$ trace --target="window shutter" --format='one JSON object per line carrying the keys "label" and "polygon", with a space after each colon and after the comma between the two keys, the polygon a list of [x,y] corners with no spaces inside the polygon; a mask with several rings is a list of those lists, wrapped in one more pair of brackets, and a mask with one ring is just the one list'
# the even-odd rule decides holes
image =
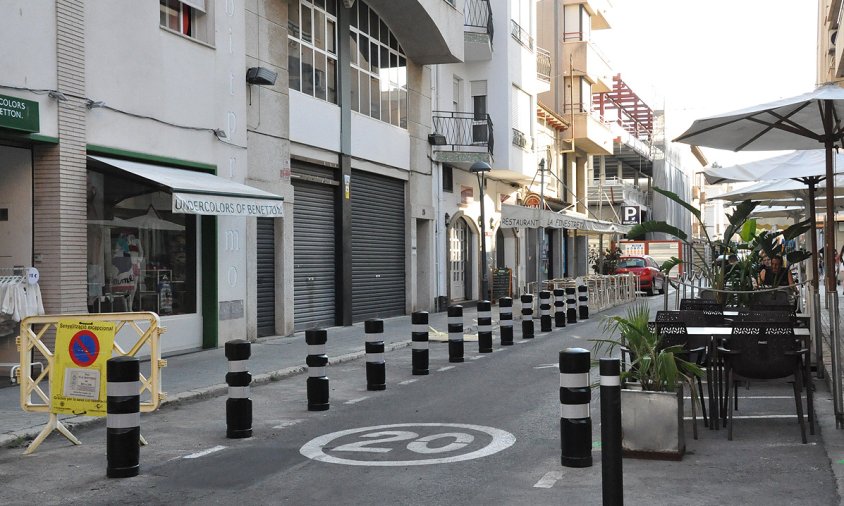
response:
{"label": "window shutter", "polygon": [[180,0],[184,4],[203,13],[206,13],[206,4],[205,0]]}

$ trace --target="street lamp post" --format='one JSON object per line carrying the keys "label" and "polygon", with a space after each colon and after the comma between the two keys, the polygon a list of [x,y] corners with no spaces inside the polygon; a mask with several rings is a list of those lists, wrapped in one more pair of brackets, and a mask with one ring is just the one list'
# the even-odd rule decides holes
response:
{"label": "street lamp post", "polygon": [[471,166],[470,171],[477,175],[480,191],[480,210],[481,232],[480,243],[482,263],[481,294],[481,300],[489,300],[489,292],[488,271],[486,245],[486,233],[485,208],[484,202],[485,200],[485,173],[491,170],[490,164],[480,161],[475,163]]}

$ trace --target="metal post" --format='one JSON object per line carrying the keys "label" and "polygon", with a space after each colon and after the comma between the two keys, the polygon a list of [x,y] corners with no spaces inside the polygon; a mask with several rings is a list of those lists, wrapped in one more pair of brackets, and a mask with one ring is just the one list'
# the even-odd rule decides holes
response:
{"label": "metal post", "polygon": [[251,344],[244,340],[234,340],[225,343],[225,355],[228,361],[228,372],[225,379],[228,386],[228,397],[226,403],[226,422],[227,428],[226,437],[234,439],[252,437],[252,402],[250,398],[250,386],[252,377],[248,370],[248,360],[251,355]]}
{"label": "metal post", "polygon": [[384,355],[385,347],[383,339],[384,326],[383,325],[383,320],[377,319],[365,320],[365,332],[366,336],[365,346],[367,390],[372,391],[380,391],[386,389],[386,371]]}
{"label": "metal post", "polygon": [[603,506],[621,506],[623,502],[622,426],[621,421],[621,401],[620,358],[601,358],[599,362],[600,380],[601,426],[602,479]]}
{"label": "metal post", "polygon": [[833,284],[833,289],[829,291],[827,295],[829,303],[830,336],[832,357],[832,382],[834,401],[834,409],[836,420],[836,428],[842,428],[844,425],[844,399],[842,399],[842,381],[840,367],[841,351],[840,346],[838,297],[837,291]]}
{"label": "metal post", "polygon": [[485,173],[492,169],[486,162],[477,162],[471,166],[470,171],[475,173],[478,179],[480,194],[480,222],[481,235],[480,240],[482,263],[481,290],[481,295],[480,299],[486,300],[490,297],[488,275],[489,277],[486,244],[485,196]]}
{"label": "metal post", "polygon": [[428,328],[429,320],[429,316],[428,312],[422,311],[412,312],[412,333],[411,337],[412,343],[412,375],[429,375],[429,333]]}
{"label": "metal post", "polygon": [[566,327],[565,300],[565,290],[561,288],[555,288],[553,292],[554,296],[554,304],[555,308],[554,319],[555,327]]}
{"label": "metal post", "polygon": [[492,322],[491,303],[485,300],[479,302],[477,306],[478,337],[479,353],[493,353],[492,338]]}
{"label": "metal post", "polygon": [[121,356],[107,360],[106,366],[107,386],[107,477],[112,478],[133,477],[139,475],[140,419],[140,391],[139,360],[131,356]]}
{"label": "metal post", "polygon": [[449,363],[455,363],[464,362],[463,316],[463,307],[459,305],[453,305],[448,307],[448,313]]}
{"label": "metal post", "polygon": [[590,405],[591,398],[590,381],[590,351],[580,348],[569,348],[559,352],[561,419],[561,465],[568,467],[590,467],[592,463],[592,427]]}
{"label": "metal post", "polygon": [[322,329],[313,329],[305,331],[305,338],[308,350],[308,354],[306,358],[306,364],[308,368],[307,391],[308,411],[323,411],[329,409],[329,380],[325,373],[328,363],[328,358],[326,354],[327,332]]}
{"label": "metal post", "polygon": [[565,290],[567,295],[567,323],[572,324],[577,322],[577,316],[578,314],[576,302],[576,287],[572,286],[567,286]]}
{"label": "metal post", "polygon": [[513,345],[513,331],[512,298],[508,297],[503,297],[499,299],[499,321],[501,345],[504,346],[509,346]]}
{"label": "metal post", "polygon": [[522,339],[530,339],[534,338],[534,332],[533,309],[532,305],[533,303],[533,294],[523,294],[521,297],[522,329]]}
{"label": "metal post", "polygon": [[549,332],[552,330],[551,307],[550,299],[551,297],[551,291],[543,290],[539,292],[540,306],[540,324],[542,332]]}
{"label": "metal post", "polygon": [[578,306],[579,318],[582,320],[589,319],[588,294],[588,287],[585,280],[580,276],[577,280],[578,302]]}

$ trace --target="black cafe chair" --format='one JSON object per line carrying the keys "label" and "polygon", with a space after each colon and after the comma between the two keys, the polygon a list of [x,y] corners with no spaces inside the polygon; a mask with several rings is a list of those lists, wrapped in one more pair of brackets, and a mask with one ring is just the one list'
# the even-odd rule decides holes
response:
{"label": "black cafe chair", "polygon": [[[793,388],[796,408],[803,444],[807,443],[801,396],[805,371],[804,358],[809,352],[794,335],[792,324],[760,324],[738,323],[733,326],[732,333],[728,341],[718,348],[719,354],[723,360],[726,370],[727,382],[726,395],[728,399],[726,410],[729,441],[733,439],[733,410],[738,408],[734,404],[737,396],[736,381],[741,379],[752,380],[770,380],[794,377]],[[807,405],[810,412],[812,408],[812,397],[811,388],[807,388]],[[811,415],[809,423],[813,423]]]}
{"label": "black cafe chair", "polygon": [[682,298],[680,301],[680,310],[714,311],[723,313],[723,305],[712,299],[694,298]]}

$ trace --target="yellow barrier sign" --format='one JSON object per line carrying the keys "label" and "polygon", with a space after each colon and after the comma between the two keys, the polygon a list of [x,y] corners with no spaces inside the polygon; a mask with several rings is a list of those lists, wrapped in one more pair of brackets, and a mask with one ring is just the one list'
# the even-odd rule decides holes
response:
{"label": "yellow barrier sign", "polygon": [[50,374],[51,412],[59,414],[84,414],[90,416],[106,416],[106,361],[110,358],[116,331],[115,322],[85,322],[74,320],[61,320],[56,326],[56,336],[53,374]]}

